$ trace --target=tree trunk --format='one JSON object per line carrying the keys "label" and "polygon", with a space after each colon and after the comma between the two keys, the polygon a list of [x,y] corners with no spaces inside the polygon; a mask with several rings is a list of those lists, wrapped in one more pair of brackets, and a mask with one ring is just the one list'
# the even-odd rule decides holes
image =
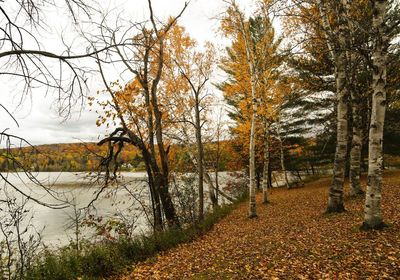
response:
{"label": "tree trunk", "polygon": [[260,191],[261,187],[261,173],[257,167],[256,169],[256,191]]}
{"label": "tree trunk", "polygon": [[256,87],[252,77],[252,107],[251,128],[250,135],[249,156],[250,154],[249,161],[249,172],[250,176],[249,193],[249,218],[257,217],[256,208],[256,194],[255,161],[255,150],[256,116],[257,109],[256,96]]}
{"label": "tree trunk", "polygon": [[155,78],[153,79],[150,93],[151,99],[151,103],[154,116],[155,126],[155,133],[160,160],[162,172],[156,175],[160,184],[160,194],[164,209],[164,213],[166,217],[169,227],[180,227],[179,219],[178,218],[169,191],[169,171],[168,156],[164,146],[163,136],[162,117],[162,113],[159,108],[157,93],[158,85],[161,78],[164,63],[163,59],[164,55],[164,48],[163,39],[159,39],[159,52],[157,73]]}
{"label": "tree trunk", "polygon": [[[218,180],[218,169],[216,172],[215,186],[214,187],[214,183],[209,173],[206,171],[203,172],[204,176],[204,179],[209,186],[210,190],[214,190],[216,193],[216,194],[212,196],[215,197],[215,201],[212,201],[214,200],[210,198],[212,203],[216,202],[216,204],[218,203],[218,199],[219,195],[220,195],[229,201],[233,203],[235,200],[220,190]],[[194,166],[195,165],[196,165],[194,157],[192,153],[190,151],[189,153],[189,157]]]}
{"label": "tree trunk", "polygon": [[[159,55],[157,63],[157,68],[156,75],[150,84],[148,75],[149,73],[149,56],[151,48],[146,48],[144,55],[144,65],[143,74],[138,76],[140,82],[144,90],[145,101],[146,103],[147,118],[146,120],[147,124],[150,152],[145,146],[141,147],[145,161],[147,160],[150,169],[147,171],[152,174],[154,190],[159,196],[164,213],[166,219],[169,227],[180,227],[179,219],[178,219],[169,190],[169,180],[168,157],[164,147],[162,125],[162,114],[158,107],[157,93],[158,85],[160,81],[163,69],[163,56],[164,52],[162,39],[159,39]],[[158,150],[161,164],[161,168],[159,167],[154,142],[154,136],[156,137]]]}
{"label": "tree trunk", "polygon": [[255,162],[255,152],[256,132],[257,110],[257,86],[256,67],[253,54],[252,47],[252,42],[249,34],[247,33],[249,32],[245,26],[244,20],[240,11],[238,10],[236,5],[234,4],[238,17],[240,21],[240,31],[243,35],[245,46],[247,63],[250,76],[251,96],[251,124],[249,144],[249,211],[249,218],[253,218],[257,217],[256,208],[256,182],[255,173],[256,169]]}
{"label": "tree trunk", "polygon": [[147,71],[149,60],[149,50],[147,47],[144,56],[144,66],[145,64],[144,76],[141,82],[144,92],[146,108],[147,117],[146,121],[148,133],[150,151],[142,152],[143,158],[145,159],[146,169],[148,176],[150,191],[151,197],[152,195],[154,222],[154,231],[162,231],[164,227],[162,217],[162,212],[160,198],[160,193],[159,186],[154,183],[154,176],[152,170],[150,157],[149,152],[151,155],[155,155],[154,135],[153,116],[152,108],[150,98],[150,94],[147,73],[149,72]]}
{"label": "tree trunk", "polygon": [[262,181],[262,187],[263,191],[262,202],[265,204],[269,203],[268,199],[269,173],[269,165],[270,167],[269,158],[270,158],[269,151],[269,131],[268,133],[269,126],[265,124],[265,128],[264,147],[264,161]]}
{"label": "tree trunk", "polygon": [[169,227],[178,227],[180,226],[178,218],[175,211],[171,196],[169,192],[168,185],[168,181],[160,170],[155,155],[151,154],[144,148],[142,148],[143,155],[144,159],[148,161],[150,166],[153,180],[154,190],[158,193],[164,213],[166,219]]}
{"label": "tree trunk", "polygon": [[180,227],[180,225],[171,196],[169,192],[168,185],[168,180],[165,180],[164,174],[158,173],[154,181],[155,181],[155,185],[159,187],[161,203],[162,203],[166,220],[167,220],[168,226],[169,228],[173,228]]}
{"label": "tree trunk", "polygon": [[236,5],[235,1],[231,1],[233,9],[234,8],[238,20],[240,25],[239,30],[243,37],[245,46],[247,64],[250,76],[251,98],[251,123],[249,145],[249,213],[249,218],[253,218],[257,217],[256,208],[256,198],[255,157],[255,153],[257,110],[257,76],[256,65],[254,57],[252,40],[249,33],[248,27],[246,27],[243,15],[239,10]]}
{"label": "tree trunk", "polygon": [[346,84],[345,57],[340,54],[337,64],[336,76],[337,96],[337,142],[334,162],[332,182],[329,191],[329,195],[327,211],[328,213],[335,212],[344,212],[343,195],[343,190],[345,171],[347,148],[348,129],[347,116],[347,98],[348,94]]}
{"label": "tree trunk", "polygon": [[358,94],[352,90],[351,94],[352,104],[352,114],[353,118],[352,127],[352,139],[350,155],[350,196],[354,196],[363,195],[364,193],[361,188],[360,179],[361,154],[362,144],[362,120],[360,106],[361,101]]}
{"label": "tree trunk", "polygon": [[205,170],[204,174],[204,178],[207,183],[208,181],[209,189],[209,198],[212,204],[213,210],[216,210],[218,207],[218,199],[219,193],[218,195],[219,190],[218,179],[218,172],[217,167],[214,167],[215,181],[215,187],[211,177]]}
{"label": "tree trunk", "polygon": [[209,190],[209,198],[211,202],[213,209],[214,210],[218,208],[218,197],[217,199],[218,192],[213,189],[215,188],[210,187]]}
{"label": "tree trunk", "polygon": [[343,17],[345,16],[344,5],[339,4],[340,9],[339,14],[338,42],[338,49],[336,50],[334,59],[335,65],[336,86],[337,102],[337,138],[332,181],[329,191],[328,205],[326,212],[330,213],[334,212],[339,213],[345,211],[343,200],[343,189],[345,173],[348,136],[348,121],[347,117],[348,111],[348,88],[346,68],[346,52],[343,48],[347,45],[345,32],[346,28]]}
{"label": "tree trunk", "polygon": [[296,173],[299,180],[299,185],[304,186],[304,183],[299,170],[296,170]]}
{"label": "tree trunk", "polygon": [[350,196],[354,196],[363,195],[364,193],[361,188],[360,179],[361,152],[362,144],[362,124],[361,93],[355,89],[354,83],[357,83],[356,77],[358,69],[355,60],[356,56],[353,49],[355,39],[354,32],[356,28],[351,18],[350,12],[351,8],[351,1],[343,1],[343,5],[346,12],[345,21],[346,21],[347,35],[347,66],[350,78],[348,79],[351,98],[350,106],[352,124],[349,133],[351,133],[351,137],[349,137],[351,141],[349,144],[351,148],[349,152],[350,156],[349,168]]}
{"label": "tree trunk", "polygon": [[220,190],[219,183],[219,175],[218,164],[215,168],[215,191],[216,189],[215,196],[215,207],[218,207],[219,199],[219,188]]}
{"label": "tree trunk", "polygon": [[[209,197],[212,204],[213,210],[216,210],[218,207],[218,193],[219,189],[218,182],[218,171],[216,167],[214,167],[214,173],[216,177],[214,183],[215,181],[215,187],[210,176],[210,179],[209,177],[211,184],[209,187]],[[207,173],[205,170],[204,174],[204,178],[207,182],[206,178],[206,175]]]}
{"label": "tree trunk", "polygon": [[277,187],[279,187],[279,183],[274,173],[272,173],[273,178]]}
{"label": "tree trunk", "polygon": [[271,154],[269,151],[268,156],[268,181],[267,181],[269,189],[270,188],[272,188],[272,174],[271,159]]}
{"label": "tree trunk", "polygon": [[158,192],[164,212],[165,217],[170,228],[176,227],[180,227],[179,219],[176,214],[175,208],[173,204],[171,196],[169,192],[168,184],[168,180],[165,176],[159,169],[156,158],[151,154],[147,153],[146,157],[150,158],[149,159],[151,169],[153,178],[154,189]]}
{"label": "tree trunk", "polygon": [[221,154],[220,135],[221,126],[221,122],[219,119],[217,130],[217,152],[216,157],[214,170],[215,176],[215,186],[216,194],[215,198],[216,198],[215,204],[217,204],[214,206],[218,207],[219,199],[219,193],[220,189],[219,182],[219,174],[220,158]]}
{"label": "tree trunk", "polygon": [[[169,193],[165,194],[165,190],[162,187],[162,175],[159,171],[159,166],[158,168],[157,162],[154,156],[147,148],[144,142],[130,130],[127,130],[126,132],[132,144],[141,150],[143,158],[145,162],[149,182],[150,192],[153,204],[154,225],[155,231],[162,230],[163,228],[162,214],[161,205],[163,209],[169,225],[171,224],[169,219],[171,218],[169,209],[168,200],[172,203]],[[124,122],[122,117],[121,120]]]}
{"label": "tree trunk", "polygon": [[382,175],[383,153],[382,149],[383,143],[383,131],[385,118],[386,100],[386,71],[388,40],[384,34],[384,30],[385,26],[384,19],[386,13],[387,1],[381,0],[375,0],[373,3],[373,29],[375,37],[374,40],[373,65],[373,86],[372,107],[369,137],[368,183],[365,204],[365,213],[364,222],[361,228],[365,230],[370,229],[382,229],[385,225],[382,218],[381,208]]}
{"label": "tree trunk", "polygon": [[281,135],[280,118],[278,121],[278,138],[280,145],[280,158],[281,168],[284,176],[285,184],[288,190],[289,189],[291,188],[288,178],[285,163],[284,151],[283,146],[283,141]]}
{"label": "tree trunk", "polygon": [[199,99],[198,92],[194,92],[195,98],[195,130],[197,149],[197,161],[198,183],[198,195],[199,199],[198,212],[198,221],[201,222],[204,218],[204,189],[203,185],[204,179],[204,152],[201,134],[201,122],[200,118]]}
{"label": "tree trunk", "polygon": [[153,228],[154,232],[161,232],[163,229],[162,213],[161,208],[159,192],[155,187],[153,177],[149,163],[145,161],[147,176],[148,174],[148,180],[151,198],[152,203],[153,215]]}

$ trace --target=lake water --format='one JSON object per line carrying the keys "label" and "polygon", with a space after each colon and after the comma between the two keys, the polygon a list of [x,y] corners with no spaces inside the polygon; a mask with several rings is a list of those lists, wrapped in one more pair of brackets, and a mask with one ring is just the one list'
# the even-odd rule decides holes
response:
{"label": "lake water", "polygon": [[[41,231],[42,237],[44,244],[55,247],[68,244],[74,237],[74,232],[71,227],[73,218],[76,217],[77,209],[86,207],[96,196],[101,188],[98,184],[90,184],[84,173],[56,172],[40,172],[33,175],[45,186],[50,186],[50,190],[55,191],[50,193],[41,187],[36,185],[23,173],[12,173],[6,174],[2,173],[3,176],[7,176],[7,180],[19,190],[40,201],[58,206],[62,203],[57,198],[66,201],[73,202],[76,207],[70,206],[63,209],[53,209],[39,204],[31,200],[28,201],[26,207],[30,212],[27,214],[33,217],[31,221],[36,230]],[[119,213],[125,213],[128,220],[135,219],[135,232],[140,233],[148,231],[149,225],[145,215],[142,214],[143,205],[148,206],[150,205],[145,173],[139,173],[123,172],[120,181],[124,184],[117,186],[111,186],[101,193],[98,198],[93,204],[91,213],[97,216],[108,218],[112,217]],[[20,199],[21,195],[7,184],[0,177],[0,200],[5,200],[7,196]],[[231,175],[226,172],[221,172],[219,176],[220,187],[223,187],[228,180],[232,179]],[[283,185],[283,178],[282,174],[274,173],[274,186]],[[223,197],[220,195],[220,201],[224,203]],[[205,184],[205,192],[207,192],[207,184]],[[208,195],[204,194],[207,202]],[[4,216],[5,211],[1,212]]]}
{"label": "lake water", "polygon": [[[76,207],[71,206],[61,209],[53,209],[39,204],[31,200],[27,202],[26,209],[30,210],[29,215],[33,216],[31,222],[35,229],[42,232],[43,242],[47,245],[54,246],[58,246],[67,244],[73,236],[73,231],[71,228],[72,218],[76,217],[76,209],[83,208],[89,204],[96,196],[101,188],[97,185],[88,184],[89,182],[84,173],[54,172],[40,172],[34,175],[44,186],[49,186],[54,193],[48,192],[41,187],[36,185],[23,173],[11,173],[7,174],[7,180],[17,188],[35,199],[45,203],[49,203],[58,207],[63,205],[63,201],[67,200],[74,203]],[[112,217],[119,212],[132,213],[132,211],[124,211],[129,208],[134,209],[133,205],[139,206],[130,193],[145,194],[147,190],[144,173],[123,173],[125,187],[119,187],[111,186],[101,193],[98,198],[94,203],[91,212],[97,216]],[[21,195],[16,195],[17,191],[5,183],[4,180],[0,179],[0,199],[4,200],[6,196],[20,199]],[[147,228],[146,218],[142,217],[136,223],[137,231],[145,231]]]}

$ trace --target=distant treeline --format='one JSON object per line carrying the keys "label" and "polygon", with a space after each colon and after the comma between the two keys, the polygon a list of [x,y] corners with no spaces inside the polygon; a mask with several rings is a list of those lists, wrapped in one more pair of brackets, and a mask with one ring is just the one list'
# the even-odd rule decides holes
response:
{"label": "distant treeline", "polygon": [[[102,160],[107,156],[107,146],[99,146],[95,143],[69,143],[67,144],[53,144],[7,149],[0,150],[0,171],[23,171],[23,170],[48,172],[49,171],[69,171],[73,172],[84,171],[94,171],[98,170]],[[205,165],[209,169],[214,169],[218,166],[219,171],[226,170],[227,167],[231,169],[240,169],[240,166],[232,166],[232,162],[237,161],[231,156],[232,152],[225,149],[233,144],[228,141],[221,141],[219,145],[221,151],[216,151],[217,143],[211,143],[205,144],[207,153]],[[173,145],[168,149],[168,155],[171,160],[171,169],[179,171],[195,171],[192,152],[191,151],[195,149],[191,145],[187,146],[179,145]],[[131,145],[126,145],[122,150],[118,157],[118,162],[120,166],[120,170],[127,171],[145,171],[145,165],[140,151]]]}
{"label": "distant treeline", "polygon": [[[15,148],[7,150],[0,150],[0,171],[21,171],[24,169],[34,171],[92,171],[97,170],[102,158],[106,156],[107,151],[106,147],[101,147],[93,143],[70,143],[66,144],[54,144],[29,147]],[[120,155],[120,163],[123,169],[139,169],[143,168],[140,154],[136,148],[132,146],[125,147]]]}

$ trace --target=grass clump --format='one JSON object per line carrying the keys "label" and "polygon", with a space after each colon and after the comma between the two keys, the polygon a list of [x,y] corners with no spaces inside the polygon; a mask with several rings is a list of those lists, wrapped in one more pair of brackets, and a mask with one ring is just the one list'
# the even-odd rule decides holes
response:
{"label": "grass clump", "polygon": [[93,244],[85,243],[78,252],[75,245],[67,246],[56,251],[46,251],[40,254],[25,274],[24,280],[39,280],[50,279],[55,280],[84,279],[99,279],[119,274],[134,263],[145,260],[156,255],[160,252],[173,248],[180,244],[192,241],[197,237],[209,231],[213,225],[231,212],[239,202],[217,208],[211,213],[207,214],[202,222],[182,229],[170,229],[166,231],[149,235],[137,236],[131,239],[123,238],[116,240],[104,241]]}

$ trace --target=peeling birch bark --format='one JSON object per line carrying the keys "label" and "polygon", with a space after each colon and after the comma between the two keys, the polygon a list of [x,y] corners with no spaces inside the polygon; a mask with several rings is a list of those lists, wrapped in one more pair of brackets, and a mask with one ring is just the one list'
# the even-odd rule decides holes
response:
{"label": "peeling birch bark", "polygon": [[365,202],[365,211],[364,222],[360,229],[364,230],[375,229],[380,229],[386,226],[383,220],[381,210],[382,177],[383,161],[383,133],[386,105],[386,88],[387,72],[386,68],[387,58],[388,39],[384,33],[385,25],[384,20],[388,1],[382,0],[375,0],[373,3],[373,31],[375,36],[374,40],[373,63],[373,81],[372,85],[373,89],[371,118],[370,122],[369,139],[368,179],[367,190]]}
{"label": "peeling birch bark", "polygon": [[346,74],[346,53],[345,49],[346,43],[346,29],[344,20],[345,12],[345,0],[343,0],[338,4],[340,17],[338,27],[336,30],[332,30],[328,17],[328,7],[325,1],[321,0],[318,1],[320,13],[324,30],[326,34],[328,47],[333,59],[335,66],[336,94],[337,104],[337,140],[334,163],[332,181],[329,190],[328,204],[326,212],[329,213],[335,212],[337,213],[345,211],[343,200],[343,190],[345,170],[348,138],[348,118],[347,120],[348,111],[347,106],[349,93]]}

